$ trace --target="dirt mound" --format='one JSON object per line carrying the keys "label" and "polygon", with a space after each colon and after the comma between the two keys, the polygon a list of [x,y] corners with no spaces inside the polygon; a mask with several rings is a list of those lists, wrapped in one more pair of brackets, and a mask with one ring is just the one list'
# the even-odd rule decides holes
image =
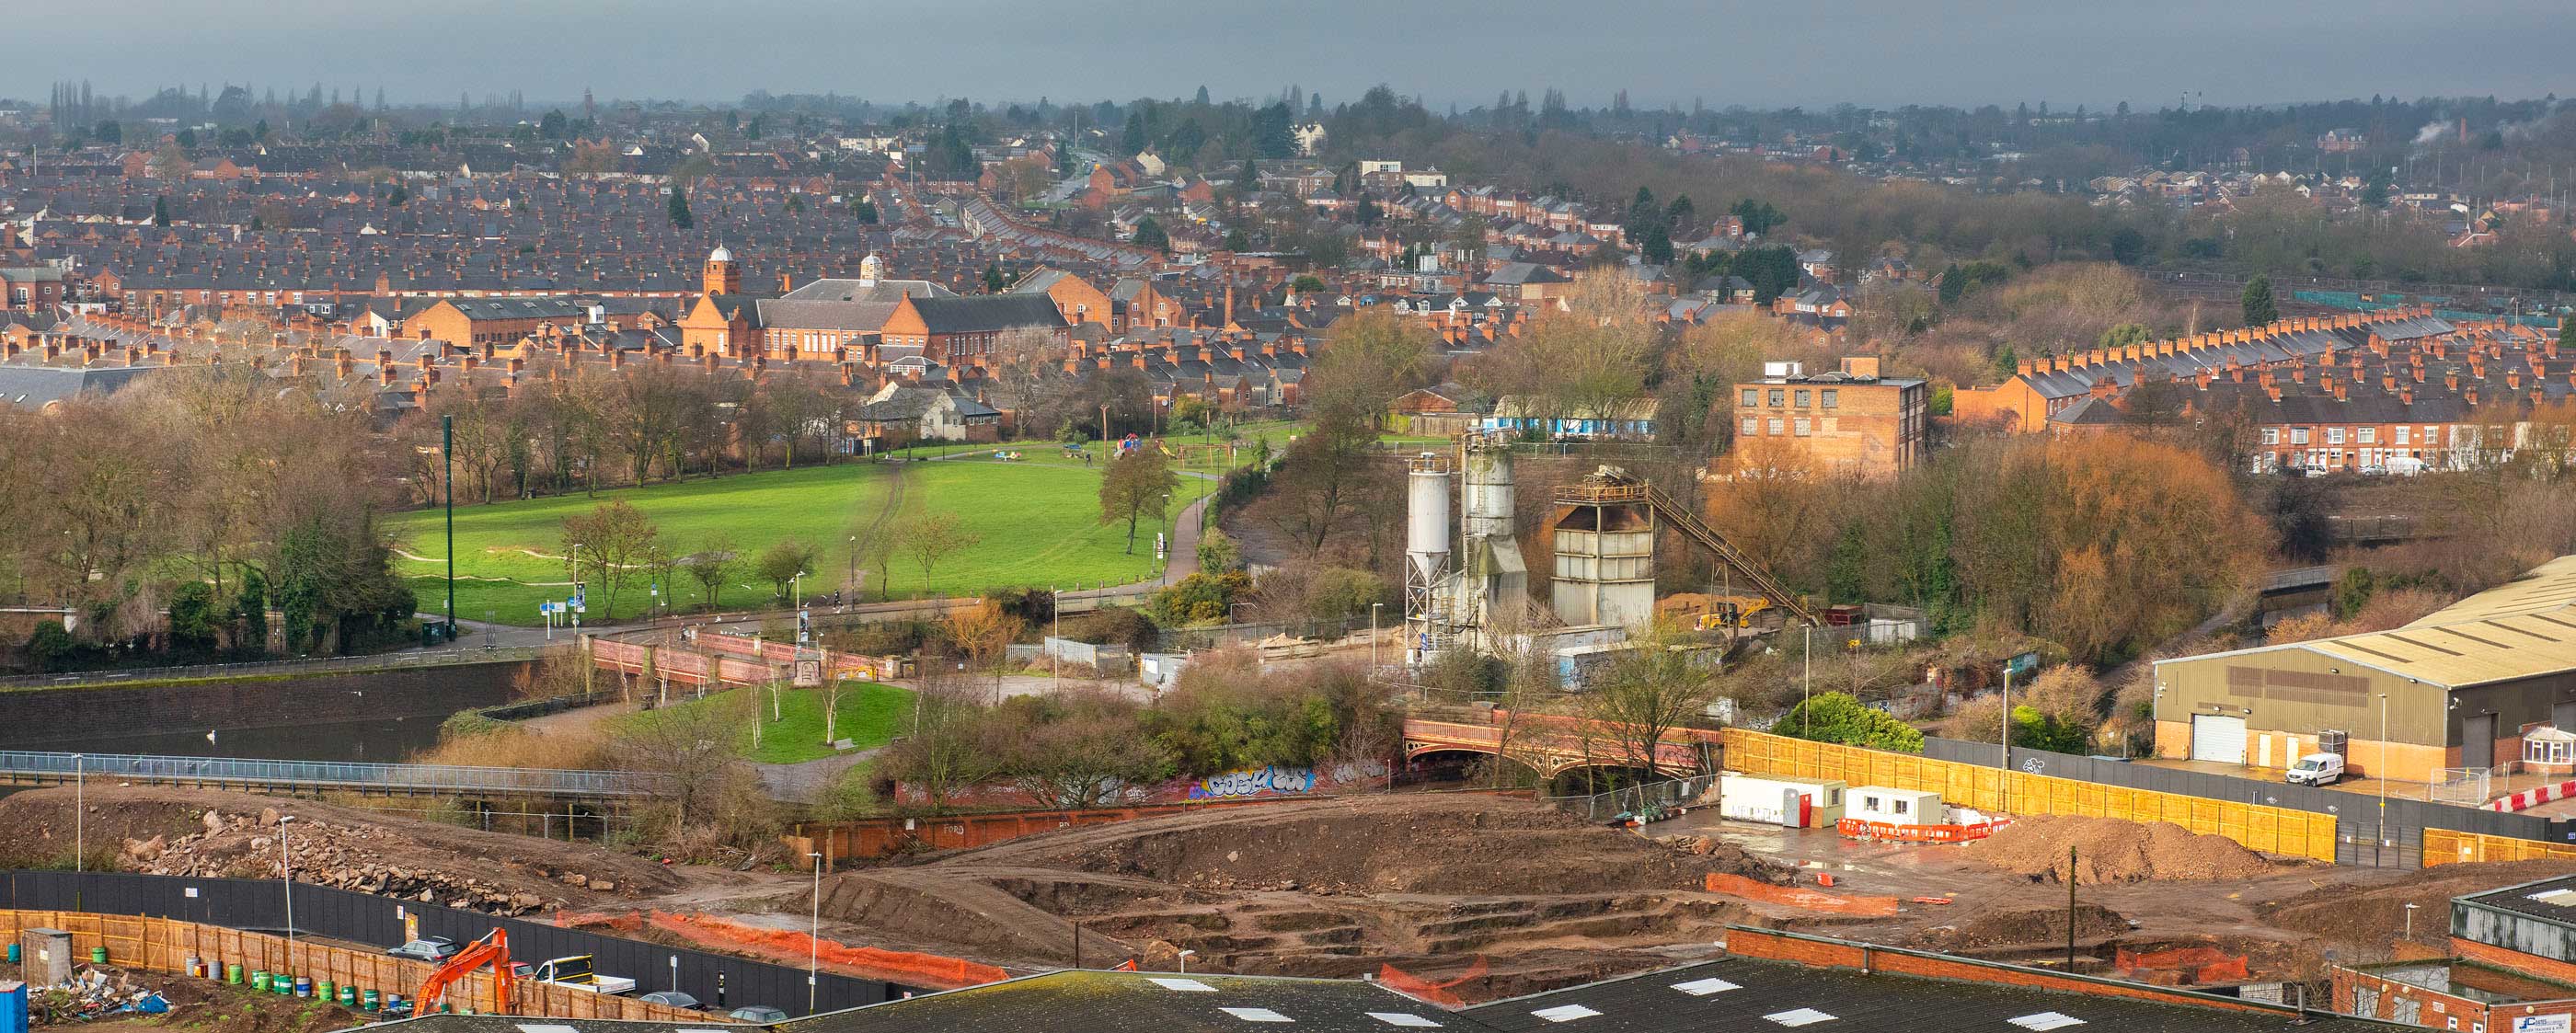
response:
{"label": "dirt mound", "polygon": [[[681,881],[661,864],[591,846],[474,830],[324,803],[224,792],[92,785],[86,792],[86,836],[93,859],[136,873],[217,877],[276,878],[280,873],[277,820],[284,814],[296,818],[286,836],[297,880],[501,914],[519,914],[569,904],[589,904],[674,889]],[[73,789],[57,788],[16,794],[0,800],[0,826],[18,833],[0,840],[0,864],[45,864],[69,859],[76,836]]]}
{"label": "dirt mound", "polygon": [[2177,880],[2236,880],[2273,874],[2278,868],[2261,855],[2223,836],[2196,834],[2167,822],[2141,823],[2109,818],[2062,816],[2024,817],[1988,838],[1964,845],[1964,855],[1990,866],[2040,881],[2062,882],[2071,877],[2081,884]]}
{"label": "dirt mound", "polygon": [[1300,890],[1313,893],[1524,894],[1696,888],[1711,870],[1780,881],[1786,874],[1719,842],[1697,853],[1591,824],[1544,805],[1486,795],[1418,794],[1272,806],[1120,824],[1110,837],[1031,837],[1013,861],[1151,879],[1195,888]]}
{"label": "dirt mound", "polygon": [[[1230,808],[1062,830],[826,880],[824,917],[937,950],[995,961],[1060,965],[1072,956],[1077,919],[1084,959],[1098,965],[1134,956],[1147,969],[1171,969],[1185,948],[1193,970],[1348,978],[1373,975],[1390,960],[1408,968],[1481,955],[1490,962],[1462,990],[1470,1000],[1521,993],[1670,964],[1673,944],[1706,943],[1726,924],[1748,918],[1748,908],[1702,889],[1713,872],[1782,884],[1790,875],[1723,841],[1678,836],[1670,843],[1584,822],[1542,805],[1484,794],[1396,794]],[[777,905],[802,911],[802,897]]]}
{"label": "dirt mound", "polygon": [[[2067,936],[2067,909],[2042,907],[1978,912],[1955,924],[1934,927],[1921,933],[1911,946],[1950,954],[1996,947],[2063,944]],[[2123,935],[2131,929],[2128,920],[2119,913],[2097,905],[2080,905],[2075,912],[2076,936],[2081,940]]]}
{"label": "dirt mound", "polygon": [[2446,865],[2407,874],[2402,881],[2377,887],[2326,886],[2271,904],[2263,911],[2270,924],[2341,943],[2381,948],[2403,936],[2407,927],[2406,904],[2417,905],[2412,924],[2415,941],[2431,945],[2447,944],[2451,898],[2576,873],[2576,865],[2561,860]]}

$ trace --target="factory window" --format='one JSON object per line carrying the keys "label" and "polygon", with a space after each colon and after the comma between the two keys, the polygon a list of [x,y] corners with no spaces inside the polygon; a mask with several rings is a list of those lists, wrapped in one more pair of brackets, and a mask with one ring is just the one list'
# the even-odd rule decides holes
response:
{"label": "factory window", "polygon": [[2357,428],[2357,442],[2365,444],[2371,444],[2376,443],[2376,427],[2365,427]]}
{"label": "factory window", "polygon": [[1749,437],[1758,435],[1758,418],[1748,416],[1741,419],[1740,436]]}
{"label": "factory window", "polygon": [[1836,408],[1838,404],[1838,391],[1834,389],[1823,389],[1820,393],[1820,403],[1823,408]]}
{"label": "factory window", "polygon": [[2389,1019],[2398,1023],[2410,1025],[2419,1025],[2421,1001],[2415,998],[2401,995],[2391,998]]}
{"label": "factory window", "polygon": [[1794,391],[1795,405],[1800,408],[1810,407],[1811,402],[1811,392],[1804,389]]}
{"label": "factory window", "polygon": [[1775,436],[1783,433],[1783,419],[1779,417],[1770,417],[1767,422],[1767,433]]}
{"label": "factory window", "polygon": [[2354,1014],[2366,1018],[2378,1018],[2380,993],[2376,987],[2365,986],[2355,987]]}
{"label": "factory window", "polygon": [[1768,391],[1768,404],[1772,407],[1779,407],[1785,405],[1785,391],[1775,388]]}
{"label": "factory window", "polygon": [[1759,390],[1752,388],[1743,388],[1741,392],[1741,398],[1740,405],[1747,407],[1755,407],[1759,405]]}
{"label": "factory window", "polygon": [[1804,417],[1799,417],[1794,420],[1794,434],[1801,437],[1809,436],[1811,432],[1811,419]]}

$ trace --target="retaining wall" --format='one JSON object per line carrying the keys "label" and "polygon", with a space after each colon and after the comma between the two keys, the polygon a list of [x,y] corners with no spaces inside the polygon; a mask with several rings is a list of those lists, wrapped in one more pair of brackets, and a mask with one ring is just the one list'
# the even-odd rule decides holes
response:
{"label": "retaining wall", "polygon": [[125,735],[265,727],[384,718],[444,718],[454,712],[507,703],[513,685],[532,665],[523,661],[157,685],[18,690],[4,694],[10,719],[0,723],[0,747],[37,748],[78,744],[106,728]]}

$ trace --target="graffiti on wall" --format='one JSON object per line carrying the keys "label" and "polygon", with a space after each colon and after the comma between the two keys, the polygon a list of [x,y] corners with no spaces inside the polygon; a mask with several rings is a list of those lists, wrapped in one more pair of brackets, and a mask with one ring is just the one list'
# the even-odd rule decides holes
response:
{"label": "graffiti on wall", "polygon": [[1280,793],[1295,794],[1312,792],[1317,782],[1316,774],[1309,768],[1288,768],[1272,765],[1257,769],[1240,770],[1206,777],[1191,786],[1188,792],[1188,799],[1195,800],[1249,797]]}

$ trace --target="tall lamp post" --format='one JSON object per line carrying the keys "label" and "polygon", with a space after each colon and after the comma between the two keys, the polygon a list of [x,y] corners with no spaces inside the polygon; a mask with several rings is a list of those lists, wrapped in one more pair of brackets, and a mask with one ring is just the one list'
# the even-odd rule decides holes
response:
{"label": "tall lamp post", "polygon": [[[2381,770],[2371,772],[2379,783],[2379,796],[2377,826],[2378,838],[2383,848],[2389,843],[2386,827],[2386,813],[2388,771]],[[2388,751],[2388,729],[2389,695],[2381,692],[2378,696],[2381,712],[2381,731],[2376,760],[2378,767],[2385,768]]]}
{"label": "tall lamp post", "polygon": [[73,759],[75,763],[76,813],[76,874],[85,872],[85,757],[75,752]]}
{"label": "tall lamp post", "polygon": [[292,964],[291,951],[294,933],[292,906],[292,865],[291,852],[288,847],[288,826],[296,819],[292,816],[282,816],[279,820],[279,840],[281,851],[281,879],[285,908],[285,935],[289,951],[288,963]]}
{"label": "tall lamp post", "polygon": [[444,614],[448,623],[444,633],[452,641],[454,637],[455,592],[453,503],[453,415],[442,415],[442,455],[444,467],[443,483],[446,549],[446,600]]}
{"label": "tall lamp post", "polygon": [[822,855],[818,852],[807,852],[813,863],[813,891],[811,923],[809,927],[809,998],[807,1014],[812,1015],[817,1009],[817,1001],[819,970],[819,925],[820,877],[822,870]]}

